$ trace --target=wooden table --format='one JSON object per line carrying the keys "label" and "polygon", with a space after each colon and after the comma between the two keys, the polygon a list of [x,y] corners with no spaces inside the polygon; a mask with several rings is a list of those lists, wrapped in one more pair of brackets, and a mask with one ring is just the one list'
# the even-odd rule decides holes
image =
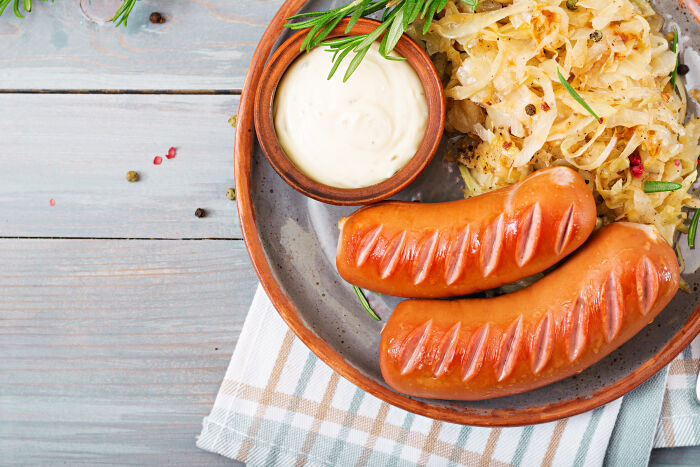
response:
{"label": "wooden table", "polygon": [[[34,1],[34,11],[21,21],[5,11],[0,24],[0,464],[76,463],[163,464],[228,464],[227,459],[198,450],[194,440],[213,401],[238,336],[257,283],[240,235],[235,204],[225,197],[226,189],[233,186],[233,129],[227,120],[235,114],[246,69],[257,41],[282,0],[143,0],[136,5],[126,29],[99,22],[101,4],[118,5],[116,0],[83,0],[84,15],[79,0],[62,0],[53,4]],[[700,464],[700,448],[654,451],[653,464]],[[165,154],[171,146],[177,147],[177,156],[156,166],[153,156]],[[165,24],[151,24],[147,17],[156,10],[168,19]],[[131,169],[141,174],[139,183],[127,183],[124,175]],[[208,211],[205,218],[194,217],[197,207]]]}

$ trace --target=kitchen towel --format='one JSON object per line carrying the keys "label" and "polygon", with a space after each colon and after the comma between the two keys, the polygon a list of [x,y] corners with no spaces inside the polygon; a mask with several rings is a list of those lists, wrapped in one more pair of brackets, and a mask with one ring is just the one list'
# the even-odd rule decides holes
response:
{"label": "kitchen towel", "polygon": [[416,465],[475,466],[538,465],[579,466],[619,465],[646,465],[652,446],[668,447],[700,443],[700,412],[691,400],[700,347],[700,338],[671,364],[667,385],[667,370],[663,371],[628,395],[590,412],[546,424],[512,428],[479,428],[437,421],[398,409],[363,391],[341,377],[309,351],[292,333],[276,312],[262,289],[258,288],[238,343],[210,415],[205,420],[196,446],[244,462],[249,466],[337,466],[395,466]]}

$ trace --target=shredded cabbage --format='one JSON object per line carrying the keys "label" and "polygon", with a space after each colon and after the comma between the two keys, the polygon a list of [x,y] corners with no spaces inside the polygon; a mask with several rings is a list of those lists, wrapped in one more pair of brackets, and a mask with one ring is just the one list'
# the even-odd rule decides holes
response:
{"label": "shredded cabbage", "polygon": [[[676,92],[670,85],[670,75],[676,63],[676,54],[670,51],[668,39],[661,32],[663,21],[644,0],[578,0],[576,10],[568,10],[564,0],[487,0],[474,12],[459,0],[450,0],[438,19],[434,20],[427,34],[421,34],[419,24],[409,29],[412,36],[424,43],[442,76],[448,101],[447,132],[467,134],[478,142],[456,156],[466,185],[466,197],[515,183],[534,170],[553,165],[566,165],[578,170],[594,193],[603,224],[622,219],[654,225],[670,243],[685,219],[682,207],[700,207],[700,200],[688,193],[697,176],[697,159],[700,154],[700,118],[693,118],[684,124],[687,97],[681,84]],[[683,189],[673,192],[643,193],[643,181],[659,180],[682,183]],[[603,120],[601,124],[584,109],[558,81],[557,69]],[[645,171],[639,179],[631,175],[629,157],[634,152],[640,154]],[[590,35],[595,32],[603,35],[597,42]]]}

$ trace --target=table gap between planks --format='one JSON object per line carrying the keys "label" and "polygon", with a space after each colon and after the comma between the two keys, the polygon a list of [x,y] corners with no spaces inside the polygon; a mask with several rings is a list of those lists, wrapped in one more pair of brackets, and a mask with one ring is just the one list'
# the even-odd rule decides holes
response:
{"label": "table gap between planks", "polygon": [[[0,464],[68,463],[173,464],[226,464],[226,459],[198,450],[194,444],[202,418],[210,408],[238,336],[257,282],[242,241],[234,203],[225,198],[226,189],[233,186],[233,130],[227,121],[236,111],[247,65],[264,29],[282,0],[139,1],[126,28],[116,29],[102,21],[118,0],[65,0],[54,3],[34,2],[34,11],[21,21],[7,12],[0,19],[0,208]],[[697,461],[699,450],[658,450],[651,458],[656,465]],[[166,24],[151,24],[147,18],[155,10],[165,15]],[[128,184],[124,175],[131,169],[140,173],[140,182]],[[163,158],[170,145],[178,148],[175,159]],[[197,207],[207,210],[207,217],[194,217]],[[163,157],[162,165],[152,164],[157,155]]]}

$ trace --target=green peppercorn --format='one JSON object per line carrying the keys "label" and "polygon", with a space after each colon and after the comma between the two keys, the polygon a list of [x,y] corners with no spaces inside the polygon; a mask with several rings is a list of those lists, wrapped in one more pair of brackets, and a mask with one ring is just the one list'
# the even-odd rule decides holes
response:
{"label": "green peppercorn", "polygon": [[229,118],[228,122],[233,128],[236,128],[237,120],[237,115],[235,115]]}
{"label": "green peppercorn", "polygon": [[566,3],[566,5],[567,9],[572,10],[572,11],[577,9],[577,0],[567,0]]}
{"label": "green peppercorn", "polygon": [[603,39],[603,34],[600,30],[596,30],[592,32],[589,37],[592,41],[597,42],[598,42]]}
{"label": "green peppercorn", "polygon": [[229,200],[236,200],[236,193],[234,188],[230,188],[226,190],[226,195]]}
{"label": "green peppercorn", "polygon": [[126,174],[126,180],[131,183],[136,182],[139,180],[139,175],[137,172],[133,171],[128,171]]}

